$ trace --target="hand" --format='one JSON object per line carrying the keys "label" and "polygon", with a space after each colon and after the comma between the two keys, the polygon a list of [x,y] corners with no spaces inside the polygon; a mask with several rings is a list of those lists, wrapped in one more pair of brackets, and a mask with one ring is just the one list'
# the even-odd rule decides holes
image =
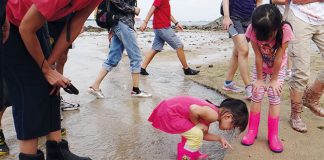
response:
{"label": "hand", "polygon": [[252,93],[256,93],[258,90],[259,89],[262,87],[265,88],[265,84],[263,80],[257,80],[253,85]]}
{"label": "hand", "polygon": [[140,31],[143,32],[146,30],[147,26],[147,22],[145,20],[140,27]]}
{"label": "hand", "polygon": [[281,83],[277,80],[271,80],[267,88],[270,88],[271,87],[275,93],[275,94],[280,95],[282,91],[282,87]]}
{"label": "hand", "polygon": [[3,43],[2,41],[3,44],[8,40],[10,31],[10,24],[8,20],[6,18],[4,25],[2,26],[3,34]]}
{"label": "hand", "polygon": [[232,147],[226,139],[222,137],[219,142],[221,143],[222,147],[222,148],[226,149],[231,148],[229,149],[234,149]]}
{"label": "hand", "polygon": [[223,30],[227,30],[226,31],[228,30],[230,25],[233,25],[233,23],[231,19],[229,18],[231,17],[224,17],[223,22]]}
{"label": "hand", "polygon": [[176,26],[176,27],[179,31],[183,32],[184,28],[183,30],[183,27],[179,22]]}
{"label": "hand", "polygon": [[135,7],[135,15],[137,15],[137,17],[140,13],[140,8],[139,7]]}
{"label": "hand", "polygon": [[110,30],[108,33],[108,38],[110,44],[113,36],[113,32]]}
{"label": "hand", "polygon": [[51,69],[48,69],[45,73],[44,71],[44,75],[47,80],[50,84],[51,85],[53,86],[53,91],[52,89],[51,94],[56,92],[59,87],[66,88],[71,82],[70,80],[66,78],[55,70]]}
{"label": "hand", "polygon": [[207,133],[208,131],[208,126],[205,125],[201,123],[198,123],[196,126],[201,129],[204,133]]}

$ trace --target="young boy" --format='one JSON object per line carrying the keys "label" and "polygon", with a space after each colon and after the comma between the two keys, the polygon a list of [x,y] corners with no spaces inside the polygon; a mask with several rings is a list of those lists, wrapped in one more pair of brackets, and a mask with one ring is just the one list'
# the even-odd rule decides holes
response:
{"label": "young boy", "polygon": [[136,33],[134,27],[134,17],[140,13],[140,8],[136,7],[137,0],[110,0],[112,7],[112,11],[117,18],[118,16],[118,22],[111,28],[112,34],[111,46],[107,60],[104,63],[94,83],[89,87],[88,92],[93,95],[97,98],[105,98],[100,88],[100,84],[105,77],[110,71],[117,66],[122,57],[123,52],[126,48],[130,62],[131,69],[133,82],[133,88],[131,92],[131,97],[138,97],[147,98],[153,96],[139,89],[139,82],[140,64],[142,60],[140,48],[138,46],[136,37]]}
{"label": "young boy", "polygon": [[147,55],[142,65],[141,72],[142,75],[149,75],[146,70],[147,67],[156,54],[162,50],[165,43],[166,42],[174,49],[177,51],[177,55],[183,67],[184,75],[195,75],[199,73],[199,71],[191,69],[188,65],[184,53],[183,44],[177,36],[171,27],[171,20],[179,30],[183,32],[183,27],[175,19],[172,15],[169,0],[155,0],[143,23],[139,29],[143,32],[147,28],[147,24],[154,13],[153,25],[155,37],[152,48]]}
{"label": "young boy", "polygon": [[250,24],[251,20],[252,13],[256,6],[262,4],[262,0],[223,0],[223,14],[224,12],[223,29],[228,30],[231,25],[233,26],[238,33],[238,35],[231,37],[234,43],[233,52],[230,62],[226,80],[224,83],[223,89],[227,91],[231,91],[237,93],[242,91],[241,87],[236,86],[233,80],[235,74],[238,68],[239,68],[242,79],[245,85],[246,98],[250,99],[252,96],[251,92],[252,88],[250,84],[248,61],[248,55],[249,51],[248,42],[246,39],[245,34],[247,27]]}

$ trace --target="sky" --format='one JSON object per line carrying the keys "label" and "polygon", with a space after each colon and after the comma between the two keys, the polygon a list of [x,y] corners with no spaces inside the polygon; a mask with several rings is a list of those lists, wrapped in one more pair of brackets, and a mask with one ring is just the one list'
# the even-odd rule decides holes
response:
{"label": "sky", "polygon": [[[172,13],[177,20],[180,21],[212,21],[220,17],[220,5],[222,0],[170,0],[171,8]],[[142,8],[141,9],[141,12],[139,16],[142,19],[144,19],[153,3],[154,0],[138,0],[138,7]]]}

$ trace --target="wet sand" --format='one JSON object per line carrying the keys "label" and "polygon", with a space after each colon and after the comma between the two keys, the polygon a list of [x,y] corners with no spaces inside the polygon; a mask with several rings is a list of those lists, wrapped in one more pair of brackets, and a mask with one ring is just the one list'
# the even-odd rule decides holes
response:
{"label": "wet sand", "polygon": [[[184,75],[175,52],[167,45],[162,53],[158,54],[147,69],[150,75],[146,77],[141,76],[140,88],[153,94],[152,98],[146,99],[130,98],[131,81],[128,58],[124,56],[118,67],[104,80],[101,87],[107,98],[98,100],[87,93],[87,89],[95,79],[103,62],[106,58],[108,50],[107,33],[84,33],[75,41],[76,48],[70,50],[69,60],[66,66],[65,75],[71,79],[73,83],[80,91],[80,95],[72,96],[62,92],[63,97],[68,101],[81,103],[80,111],[68,111],[64,112],[63,126],[67,128],[68,135],[64,138],[69,139],[71,150],[78,154],[89,156],[95,160],[116,159],[167,160],[176,159],[176,145],[181,138],[177,135],[171,135],[155,130],[147,120],[151,112],[160,101],[166,98],[179,95],[190,95],[220,103],[223,97],[215,91],[220,87],[225,77],[226,65],[231,55],[231,48],[232,44],[226,33],[220,32],[198,31],[178,33],[184,43],[188,62],[192,68],[198,68],[202,71],[200,75],[189,77]],[[288,123],[289,109],[288,100],[285,96],[282,112],[280,135],[284,142],[286,150],[281,154],[274,154],[269,151],[266,141],[266,111],[267,107],[263,107],[263,112],[259,138],[252,147],[245,147],[239,144],[242,135],[233,140],[234,149],[226,154],[225,159],[235,160],[240,159],[283,159],[287,160],[298,159],[322,159],[323,155],[324,130],[319,126],[324,126],[324,119],[313,116],[306,108],[304,114],[304,120],[308,123],[309,133],[301,134],[291,130]],[[16,140],[12,119],[11,108],[9,108],[4,117],[3,126],[7,141],[11,151],[10,155],[6,157],[0,157],[0,159],[17,159],[18,151],[18,144]],[[212,142],[204,142],[202,150],[210,155],[210,159],[222,159],[224,154],[218,143]],[[151,48],[154,35],[152,32],[138,33],[139,45],[144,53]],[[324,68],[316,56],[314,61],[318,61],[317,69]],[[231,139],[231,132],[222,132],[221,134]],[[216,125],[212,125],[212,132],[216,132]],[[240,98],[243,95],[229,95]],[[44,151],[44,144],[40,146]]]}

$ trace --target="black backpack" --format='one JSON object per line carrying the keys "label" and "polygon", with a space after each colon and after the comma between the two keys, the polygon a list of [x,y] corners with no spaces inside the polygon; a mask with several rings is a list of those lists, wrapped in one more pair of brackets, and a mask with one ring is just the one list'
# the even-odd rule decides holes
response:
{"label": "black backpack", "polygon": [[112,26],[116,23],[117,20],[114,15],[112,11],[111,10],[111,4],[110,0],[103,0],[99,5],[97,9],[96,14],[95,20],[98,26],[102,28],[104,28],[110,30]]}

